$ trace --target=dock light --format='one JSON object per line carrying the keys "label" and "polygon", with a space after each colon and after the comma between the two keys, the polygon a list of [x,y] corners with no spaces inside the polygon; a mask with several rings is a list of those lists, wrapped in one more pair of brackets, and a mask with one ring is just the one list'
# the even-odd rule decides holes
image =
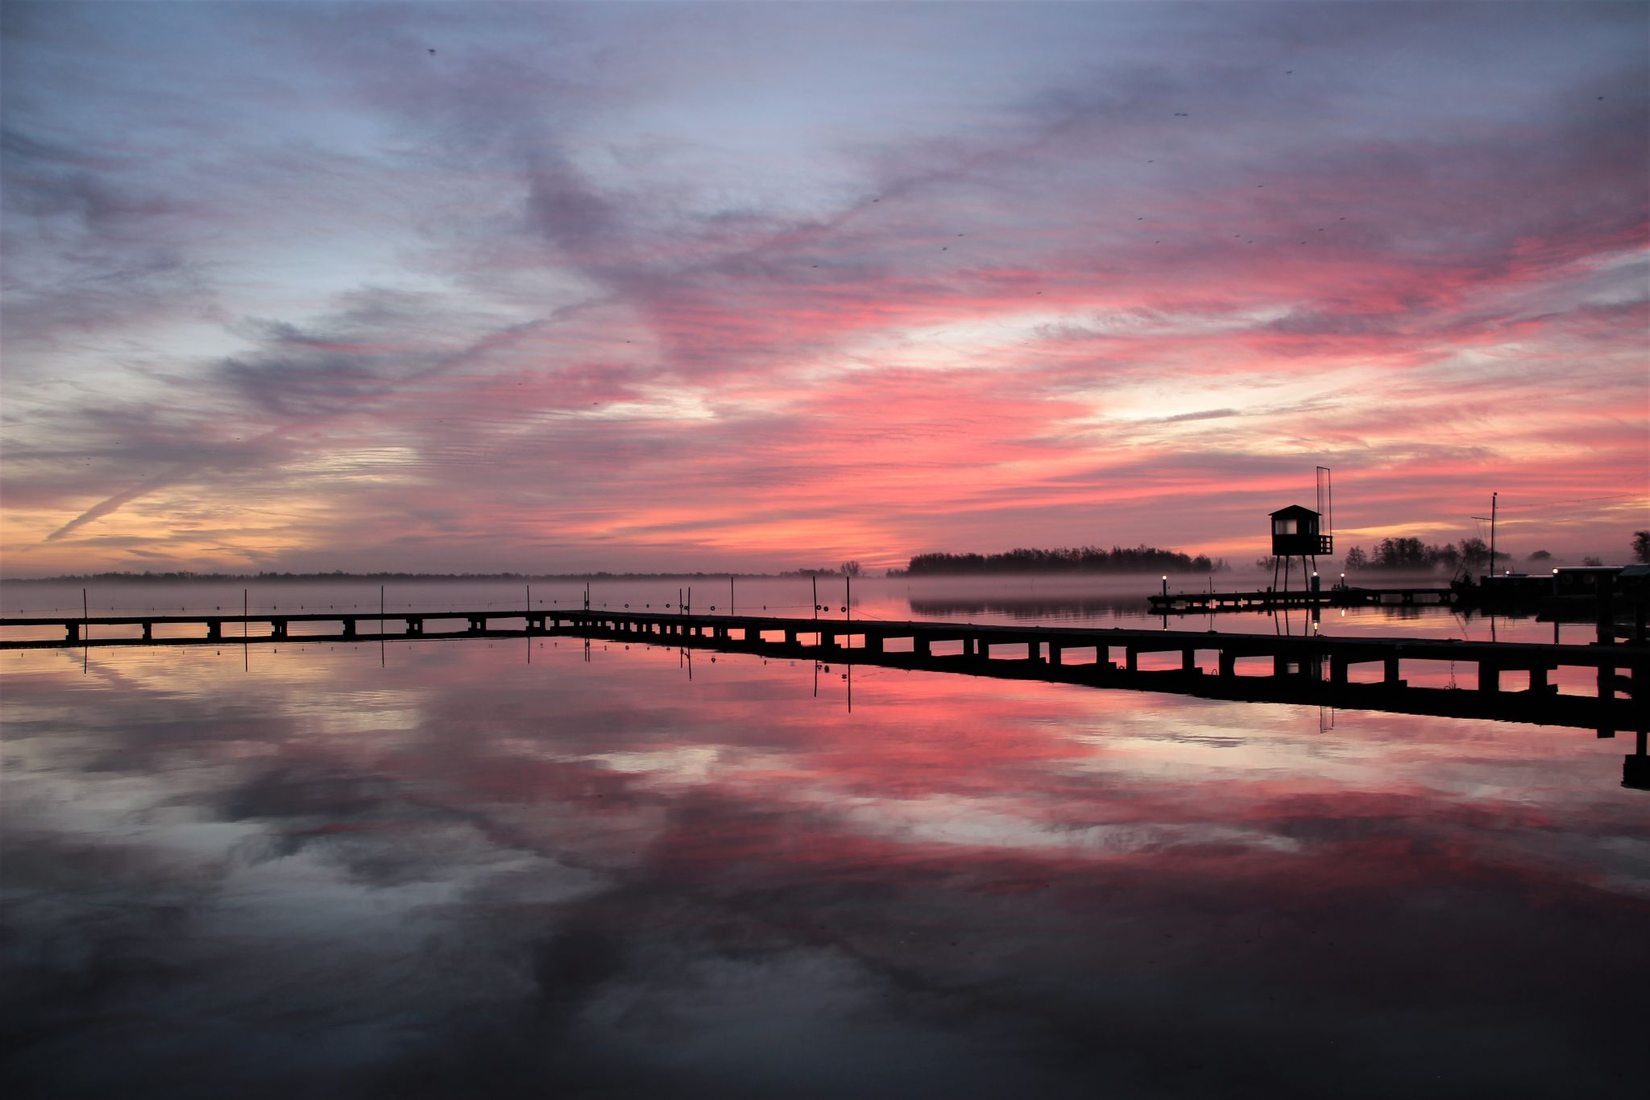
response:
{"label": "dock light", "polygon": [[1555,577],[1558,573],[1560,569],[1556,568],[1556,567],[1552,569],[1552,573]]}

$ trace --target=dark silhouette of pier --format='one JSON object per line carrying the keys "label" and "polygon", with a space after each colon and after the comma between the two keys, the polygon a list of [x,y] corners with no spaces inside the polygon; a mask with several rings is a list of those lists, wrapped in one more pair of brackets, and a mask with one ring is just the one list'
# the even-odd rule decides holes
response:
{"label": "dark silhouette of pier", "polygon": [[1295,591],[1270,589],[1239,591],[1201,591],[1152,593],[1147,598],[1152,614],[1197,614],[1375,606],[1414,607],[1433,606],[1452,607],[1457,605],[1457,593],[1449,587],[1374,588],[1339,586],[1323,589],[1314,584],[1304,590]]}
{"label": "dark silhouette of pier", "polygon": [[[1302,636],[1147,629],[967,624],[951,622],[789,618],[763,615],[705,615],[667,611],[530,609],[512,611],[348,612],[20,617],[0,618],[0,648],[148,645],[263,644],[286,641],[372,641],[443,638],[572,636],[963,674],[1176,693],[1218,699],[1291,703],[1556,725],[1612,732],[1650,729],[1650,645],[1476,642],[1442,639]],[[1583,669],[1597,690],[1593,695],[1560,694],[1552,677],[1558,669]],[[1420,666],[1449,667],[1459,686],[1435,687],[1411,683],[1405,672]],[[15,639],[11,632],[29,628],[61,630],[58,638]]]}

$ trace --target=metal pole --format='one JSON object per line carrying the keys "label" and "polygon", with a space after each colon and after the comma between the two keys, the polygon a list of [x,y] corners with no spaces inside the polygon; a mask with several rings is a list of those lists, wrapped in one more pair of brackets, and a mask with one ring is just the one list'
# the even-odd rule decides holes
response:
{"label": "metal pole", "polygon": [[728,613],[731,617],[734,613],[734,587],[735,579],[733,575],[730,575],[729,584],[730,591],[729,604],[729,609]]}
{"label": "metal pole", "polygon": [[818,618],[819,605],[817,591],[817,575],[813,575],[811,578],[813,597],[813,617],[816,621]]}
{"label": "metal pole", "polygon": [[1491,556],[1490,571],[1493,576],[1496,568],[1496,521],[1498,492],[1493,492],[1492,496],[1491,539],[1490,552]]}

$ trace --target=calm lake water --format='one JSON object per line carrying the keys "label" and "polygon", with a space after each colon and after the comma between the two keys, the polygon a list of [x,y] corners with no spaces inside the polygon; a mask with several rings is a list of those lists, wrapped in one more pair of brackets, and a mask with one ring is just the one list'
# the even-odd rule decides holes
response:
{"label": "calm lake water", "polygon": [[[1578,730],[1255,704],[563,639],[439,640],[352,645],[295,639],[276,645],[1,652],[4,1087],[8,1096],[1108,1097],[1325,1096],[1626,1096],[1641,1080],[1650,938],[1650,794],[1618,785],[1627,740]],[[885,580],[855,586],[855,615],[1136,625],[1156,619],[1056,585],[929,588]],[[1490,624],[1435,612],[1399,620],[1375,612],[1323,618],[1322,629],[1487,638]],[[240,605],[240,586],[127,586],[92,594],[115,606]],[[509,607],[517,586],[390,586],[386,604]],[[811,614],[809,582],[735,582],[735,609]],[[252,589],[248,602],[378,601],[376,584]],[[592,601],[675,602],[675,581],[593,588]],[[8,614],[63,598],[28,585],[3,592]],[[583,586],[534,586],[533,600],[583,600]],[[1495,626],[1550,641],[1551,623]]]}

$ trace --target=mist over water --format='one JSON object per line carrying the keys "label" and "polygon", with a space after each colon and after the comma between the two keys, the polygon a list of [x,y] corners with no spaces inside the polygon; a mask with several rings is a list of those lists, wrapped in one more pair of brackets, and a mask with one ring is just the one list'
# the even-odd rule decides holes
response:
{"label": "mist over water", "polygon": [[[1637,1075],[1650,904],[1650,796],[1618,786],[1623,745],[1574,730],[1218,701],[570,639],[565,637],[19,652],[4,654],[4,1071],[8,1096],[330,1096],[1224,1096],[1241,1087],[1282,1096],[1621,1095]],[[854,585],[855,614],[907,617],[917,599],[1006,601],[1023,593],[928,589],[896,579]],[[410,592],[407,598],[509,599],[508,586]],[[807,599],[809,583],[751,582],[752,598]],[[344,600],[361,590],[318,585],[278,597]],[[592,586],[592,601],[638,597]]]}

